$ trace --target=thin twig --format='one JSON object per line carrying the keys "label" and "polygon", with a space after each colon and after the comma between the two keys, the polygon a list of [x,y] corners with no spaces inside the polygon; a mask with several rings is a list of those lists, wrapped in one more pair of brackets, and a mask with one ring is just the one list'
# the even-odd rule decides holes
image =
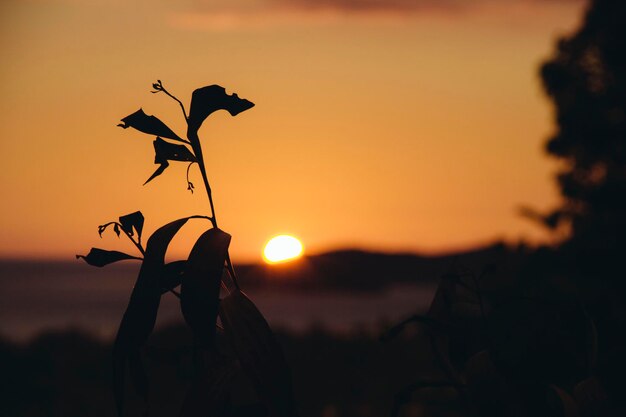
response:
{"label": "thin twig", "polygon": [[193,161],[188,164],[186,171],[186,179],[188,187],[188,191],[189,189],[193,195],[194,188],[193,183],[190,182],[189,178],[189,174],[191,166],[195,163],[197,162]]}
{"label": "thin twig", "polygon": [[157,80],[157,83],[152,84],[154,89],[157,90],[152,92],[155,93],[161,91],[176,101],[177,101],[180,106],[184,116],[186,122],[188,118],[186,111],[182,102],[176,97],[167,91],[163,86],[161,80]]}

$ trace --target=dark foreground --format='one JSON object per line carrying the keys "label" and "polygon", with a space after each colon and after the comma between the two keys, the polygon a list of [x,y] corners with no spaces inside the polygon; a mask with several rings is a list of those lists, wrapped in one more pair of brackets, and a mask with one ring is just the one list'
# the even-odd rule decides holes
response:
{"label": "dark foreground", "polygon": [[[404,386],[414,381],[417,375],[430,372],[428,348],[419,334],[412,334],[384,343],[371,335],[357,332],[339,337],[314,329],[303,335],[297,335],[280,332],[279,337],[292,368],[298,408],[301,416],[380,416],[389,415],[395,393]],[[116,416],[111,386],[111,358],[110,345],[82,333],[68,332],[43,334],[27,344],[17,345],[4,340],[0,346],[0,365],[2,376],[0,416],[44,416],[73,417]],[[151,338],[144,356],[152,384],[150,416],[177,416],[191,377],[191,338],[185,327],[170,327],[157,332]],[[406,408],[407,415],[453,415],[454,403],[436,407],[436,414],[416,404]],[[134,397],[135,403],[130,404],[126,415],[141,415],[139,400]],[[242,382],[242,396],[246,397],[246,385]]]}

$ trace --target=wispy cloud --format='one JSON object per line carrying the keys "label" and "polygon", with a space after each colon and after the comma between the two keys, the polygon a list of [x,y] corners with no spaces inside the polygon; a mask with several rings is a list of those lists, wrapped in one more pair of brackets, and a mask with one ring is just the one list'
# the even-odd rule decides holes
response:
{"label": "wispy cloud", "polygon": [[266,27],[290,25],[334,23],[348,20],[376,22],[408,20],[427,15],[455,16],[488,10],[508,10],[512,7],[527,9],[538,9],[560,5],[578,6],[586,0],[255,0],[233,0],[221,3],[207,0],[193,2],[193,8],[171,14],[168,22],[176,28],[195,30],[226,30],[244,28],[252,29]]}

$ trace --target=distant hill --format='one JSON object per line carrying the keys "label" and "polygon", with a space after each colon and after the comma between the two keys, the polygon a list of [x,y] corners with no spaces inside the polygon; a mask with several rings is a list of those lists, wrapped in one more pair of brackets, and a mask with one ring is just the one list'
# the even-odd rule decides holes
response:
{"label": "distant hill", "polygon": [[[316,255],[306,256],[297,260],[280,264],[268,265],[263,263],[253,264],[236,264],[236,271],[243,289],[266,289],[304,291],[339,291],[364,292],[380,290],[394,284],[419,283],[431,283],[443,274],[458,269],[470,269],[478,274],[486,265],[495,264],[498,274],[511,276],[519,270],[519,266],[530,252],[525,247],[513,248],[501,243],[460,252],[437,256],[426,256],[408,253],[397,254],[374,252],[352,249],[334,251]],[[20,260],[0,259],[0,276],[4,279],[19,279],[23,276],[55,277],[73,275],[96,275],[104,277],[111,273],[120,274],[133,281],[140,265],[136,262],[122,262],[102,268],[92,268],[80,260],[64,261]]]}
{"label": "distant hill", "polygon": [[359,250],[342,250],[304,257],[295,261],[273,265],[259,264],[238,266],[237,271],[242,287],[267,287],[279,289],[312,290],[372,291],[382,289],[392,284],[431,282],[443,274],[458,268],[470,269],[478,274],[487,265],[494,263],[499,274],[506,274],[515,272],[528,253],[524,248],[511,248],[500,242],[489,246],[441,256],[423,256],[409,253],[393,254],[370,252]]}

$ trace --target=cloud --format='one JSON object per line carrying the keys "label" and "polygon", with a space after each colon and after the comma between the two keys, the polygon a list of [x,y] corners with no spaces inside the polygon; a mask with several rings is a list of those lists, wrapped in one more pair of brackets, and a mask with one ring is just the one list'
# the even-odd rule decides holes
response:
{"label": "cloud", "polygon": [[471,2],[460,0],[274,0],[269,2],[287,9],[291,8],[295,9],[312,11],[321,10],[332,10],[350,13],[403,12],[412,12],[428,10],[454,10],[468,6]]}
{"label": "cloud", "polygon": [[389,22],[404,21],[427,15],[456,16],[489,10],[511,11],[511,7],[527,10],[558,6],[578,6],[586,0],[233,0],[221,3],[206,0],[193,2],[193,9],[171,14],[168,23],[176,28],[192,30],[210,30],[253,29],[267,27],[308,24],[323,24],[346,21]]}

